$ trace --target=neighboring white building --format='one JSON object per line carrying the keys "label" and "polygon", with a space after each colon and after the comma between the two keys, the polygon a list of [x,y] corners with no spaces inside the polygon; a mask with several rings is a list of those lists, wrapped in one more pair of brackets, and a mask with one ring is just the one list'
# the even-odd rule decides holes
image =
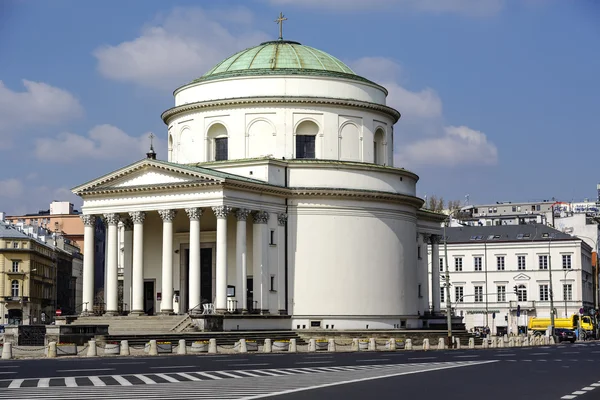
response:
{"label": "neighboring white building", "polygon": [[[319,50],[290,41],[278,40],[241,51],[220,63],[202,77],[175,90],[175,106],[161,115],[167,126],[168,161],[158,161],[153,151],[140,161],[72,189],[82,198],[85,227],[84,301],[93,304],[93,216],[103,216],[108,227],[105,297],[107,314],[118,313],[118,265],[122,266],[124,301],[133,314],[197,311],[202,304],[212,304],[224,318],[224,329],[272,328],[379,329],[423,326],[421,316],[429,310],[427,258],[420,255],[431,235],[439,235],[443,216],[420,209],[424,201],[416,196],[417,174],[393,166],[393,127],[401,115],[386,105],[387,89],[358,75],[339,60]],[[249,312],[273,316],[269,318],[238,317]],[[123,224],[122,240],[119,244],[118,225]]]}
{"label": "neighboring white building", "polygon": [[[542,224],[528,224],[524,225],[446,227],[447,253],[451,286],[451,305],[455,315],[463,316],[466,329],[489,326],[493,333],[516,332],[517,327],[526,327],[529,316],[550,316],[550,272],[552,277],[554,307],[558,317],[578,313],[581,307],[588,311],[593,305],[593,272],[591,262],[592,248],[580,239],[561,232]],[[447,293],[443,278],[440,291],[442,310],[446,305]],[[440,246],[440,272],[445,258],[443,240]],[[520,305],[521,315],[517,318],[516,307]]]}

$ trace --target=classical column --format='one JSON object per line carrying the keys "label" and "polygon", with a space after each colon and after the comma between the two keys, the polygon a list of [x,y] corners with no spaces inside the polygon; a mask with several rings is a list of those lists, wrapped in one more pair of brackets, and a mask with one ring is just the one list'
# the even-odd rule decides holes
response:
{"label": "classical column", "polygon": [[258,308],[263,313],[269,313],[269,303],[268,299],[269,289],[269,275],[267,251],[268,241],[268,228],[267,224],[269,219],[269,213],[265,211],[258,211],[253,214],[254,225],[253,226],[253,269],[254,291],[254,298],[258,300]]}
{"label": "classical column", "polygon": [[431,287],[432,295],[431,293],[432,303],[432,313],[440,313],[440,264],[439,247],[440,239],[439,235],[431,235],[430,239],[430,243],[432,247],[432,260]]}
{"label": "classical column", "polygon": [[217,220],[216,256],[216,302],[215,307],[217,312],[222,313],[227,312],[227,217],[231,211],[231,206],[217,206],[212,208]]}
{"label": "classical column", "polygon": [[422,312],[430,312],[429,301],[429,282],[428,259],[428,254],[427,247],[429,240],[429,234],[422,234],[418,234],[417,246],[420,248],[420,259],[418,259],[419,283],[421,288],[420,299],[419,297],[420,308]]}
{"label": "classical column", "polygon": [[133,251],[132,274],[132,298],[131,315],[142,315],[145,313],[144,306],[144,297],[143,250],[143,225],[145,218],[145,212],[138,211],[129,213],[133,223]]}
{"label": "classical column", "polygon": [[105,293],[106,311],[106,315],[114,315],[118,313],[118,233],[117,231],[119,219],[119,215],[115,213],[103,214],[108,228],[107,236],[106,273]]}
{"label": "classical column", "polygon": [[82,308],[82,316],[88,315],[93,312],[94,298],[94,258],[95,241],[94,237],[95,233],[95,223],[96,217],[93,215],[85,214],[80,216],[84,224],[84,247],[83,270],[83,295],[82,299],[83,303]]}
{"label": "classical column", "polygon": [[285,280],[285,259],[286,255],[285,250],[285,228],[287,223],[288,215],[285,213],[279,213],[277,216],[278,223],[277,240],[276,244],[277,246],[278,261],[277,276],[277,288],[278,306],[279,314],[283,315],[286,313]]}
{"label": "classical column", "polygon": [[133,223],[130,218],[125,218],[123,221],[123,258],[122,256],[123,264],[123,295],[124,309],[131,312],[132,302],[132,273],[133,251]]}
{"label": "classical column", "polygon": [[202,312],[201,303],[201,298],[200,281],[201,277],[200,272],[200,221],[202,214],[202,208],[187,208],[185,210],[190,220],[189,247],[189,262],[188,285],[188,310],[191,312],[200,313]]}
{"label": "classical column", "polygon": [[163,221],[162,259],[162,288],[161,313],[164,314],[173,314],[173,220],[176,214],[175,210],[158,210],[159,214]]}
{"label": "classical column", "polygon": [[236,278],[237,282],[236,287],[236,298],[238,310],[242,310],[243,313],[247,313],[247,249],[246,226],[247,217],[250,213],[250,210],[241,208],[236,211],[237,224],[236,231]]}

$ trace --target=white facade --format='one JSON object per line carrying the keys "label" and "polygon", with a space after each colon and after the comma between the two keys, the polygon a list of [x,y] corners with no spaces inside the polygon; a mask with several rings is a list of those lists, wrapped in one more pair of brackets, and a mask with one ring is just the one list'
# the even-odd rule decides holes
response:
{"label": "white facade", "polygon": [[[145,159],[73,189],[83,200],[86,245],[93,236],[93,216],[103,215],[107,224],[106,312],[117,312],[117,282],[121,266],[125,301],[132,313],[184,313],[211,302],[219,314],[239,313],[282,314],[290,316],[287,326],[294,329],[378,329],[422,326],[420,316],[430,309],[424,294],[429,288],[424,240],[439,233],[441,216],[420,210],[423,201],[416,197],[416,174],[393,166],[393,125],[401,115],[385,105],[386,89],[360,78],[321,75],[313,71],[311,76],[276,74],[231,77],[201,81],[182,87],[175,92],[176,106],[162,114],[168,129],[168,161]],[[92,304],[93,266],[86,247],[84,265],[84,301]],[[298,136],[313,136],[314,154],[302,155],[297,147]]]}
{"label": "white facade", "polygon": [[[580,308],[587,310],[594,305],[593,294],[593,271],[591,263],[592,249],[578,238],[571,237],[545,226],[522,225],[513,227],[468,227],[447,229],[448,241],[447,248],[451,285],[450,301],[454,313],[464,317],[466,328],[489,327],[493,333],[516,332],[517,326],[526,328],[528,319],[535,316],[550,317],[550,272],[552,277],[553,300],[557,318],[579,313]],[[442,280],[441,306],[445,309],[447,296],[445,285]],[[443,244],[441,244],[440,264],[445,261]],[[521,315],[516,317],[517,304],[521,310]],[[556,238],[543,236],[549,232]],[[512,237],[520,234],[524,236],[519,239]]]}

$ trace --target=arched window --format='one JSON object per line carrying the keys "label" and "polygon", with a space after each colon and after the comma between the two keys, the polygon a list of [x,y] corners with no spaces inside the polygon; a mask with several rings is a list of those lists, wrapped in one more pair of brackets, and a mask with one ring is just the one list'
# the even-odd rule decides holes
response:
{"label": "arched window", "polygon": [[518,301],[527,301],[527,289],[525,285],[522,284],[518,286],[517,291],[517,297]]}
{"label": "arched window", "polygon": [[168,151],[169,161],[173,160],[172,159],[173,145],[173,138],[172,134],[169,134],[168,139]]}
{"label": "arched window", "polygon": [[374,146],[373,150],[374,158],[374,164],[384,165],[385,163],[384,148],[384,144],[383,146],[385,134],[382,129],[377,129],[374,135]]}
{"label": "arched window", "polygon": [[19,297],[19,281],[17,280],[13,280],[12,283],[12,297]]}
{"label": "arched window", "polygon": [[223,124],[217,123],[212,125],[209,129],[207,134],[209,151],[208,158],[209,161],[223,161],[228,160],[228,134],[227,130]]}
{"label": "arched window", "polygon": [[316,158],[316,151],[315,147],[316,141],[316,136],[319,131],[319,127],[315,122],[307,120],[300,123],[296,128],[295,145],[296,145],[295,152],[295,158],[300,159],[312,159]]}

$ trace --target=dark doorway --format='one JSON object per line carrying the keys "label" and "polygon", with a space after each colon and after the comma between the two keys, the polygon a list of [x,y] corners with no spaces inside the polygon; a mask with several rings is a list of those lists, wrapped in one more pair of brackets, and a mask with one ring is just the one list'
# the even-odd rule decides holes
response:
{"label": "dark doorway", "polygon": [[13,310],[8,310],[8,324],[11,325],[18,325],[22,324],[22,311],[18,309],[11,309]]}
{"label": "dark doorway", "polygon": [[200,276],[201,296],[202,303],[213,303],[212,278],[212,248],[201,248],[201,272]]}
{"label": "dark doorway", "polygon": [[247,310],[252,311],[253,311],[253,277],[247,277],[247,288],[246,292],[247,296],[247,302],[246,306]]}
{"label": "dark doorway", "polygon": [[144,312],[148,315],[154,315],[155,311],[155,304],[154,300],[155,292],[155,281],[144,281]]}

